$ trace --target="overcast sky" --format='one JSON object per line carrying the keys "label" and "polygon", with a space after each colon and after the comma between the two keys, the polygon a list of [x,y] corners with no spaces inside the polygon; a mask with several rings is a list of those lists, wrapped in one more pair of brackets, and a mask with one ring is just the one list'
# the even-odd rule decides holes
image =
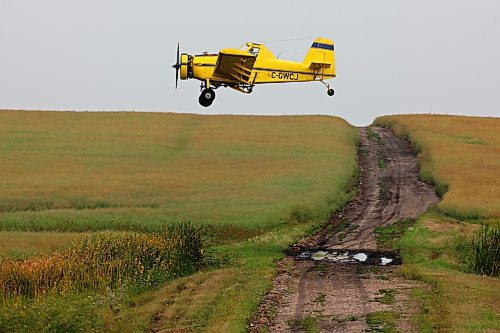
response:
{"label": "overcast sky", "polygon": [[[367,125],[378,115],[400,113],[435,113],[490,116],[500,117],[500,0],[466,1],[462,0],[294,1],[245,1],[225,0],[203,1],[169,0],[0,0],[0,108],[59,110],[120,110],[190,112],[206,114],[316,114],[339,115],[355,125]],[[198,105],[199,83],[193,80],[179,82],[179,89],[175,90],[175,71],[171,67],[174,62],[177,41],[181,42],[181,51],[193,54],[205,51],[215,52],[222,48],[238,47],[247,41],[275,41],[264,43],[282,59],[302,61],[313,39],[319,35],[335,41],[337,77],[330,81],[336,91],[334,98],[327,96],[325,87],[318,82],[255,86],[253,94],[245,95],[229,89],[218,89],[215,103],[207,109]]]}

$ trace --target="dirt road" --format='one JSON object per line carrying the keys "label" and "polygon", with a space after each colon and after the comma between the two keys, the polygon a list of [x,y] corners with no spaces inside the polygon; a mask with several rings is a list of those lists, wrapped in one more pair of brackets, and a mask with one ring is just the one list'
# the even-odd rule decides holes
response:
{"label": "dirt road", "polygon": [[303,239],[289,249],[289,255],[278,264],[279,273],[274,281],[274,288],[265,298],[250,325],[250,332],[304,332],[314,330],[324,332],[363,332],[392,326],[403,332],[415,331],[408,318],[419,309],[409,297],[409,292],[417,282],[405,280],[398,272],[395,265],[401,261],[397,254],[378,249],[374,231],[376,227],[387,226],[406,218],[417,217],[438,201],[433,188],[418,179],[418,164],[408,142],[393,135],[389,130],[381,128],[361,128],[359,155],[360,177],[357,196],[323,228],[314,235]]}

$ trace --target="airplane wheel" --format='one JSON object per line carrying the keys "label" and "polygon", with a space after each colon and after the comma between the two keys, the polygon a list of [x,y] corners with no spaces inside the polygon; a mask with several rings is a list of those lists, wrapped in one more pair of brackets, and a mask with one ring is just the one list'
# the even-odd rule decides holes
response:
{"label": "airplane wheel", "polygon": [[209,100],[212,102],[215,98],[215,91],[213,89],[209,88],[205,89],[204,89],[201,94],[202,95],[204,99]]}
{"label": "airplane wheel", "polygon": [[214,100],[209,100],[204,98],[204,95],[200,95],[199,98],[199,104],[204,107],[207,107],[211,105],[213,101]]}
{"label": "airplane wheel", "polygon": [[336,93],[335,92],[334,90],[330,88],[330,89],[327,90],[327,94],[330,96],[332,96]]}
{"label": "airplane wheel", "polygon": [[208,89],[204,89],[199,97],[199,102],[203,107],[207,107],[211,105],[215,98],[215,91],[212,89],[210,88],[206,88]]}

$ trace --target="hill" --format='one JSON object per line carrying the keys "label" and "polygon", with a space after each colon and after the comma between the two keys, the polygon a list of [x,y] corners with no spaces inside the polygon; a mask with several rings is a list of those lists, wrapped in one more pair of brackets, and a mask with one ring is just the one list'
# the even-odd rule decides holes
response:
{"label": "hill", "polygon": [[280,224],[295,206],[314,210],[323,206],[337,194],[351,176],[355,167],[355,154],[356,130],[339,118],[320,116],[285,117],[221,116],[120,112],[29,112],[4,110],[0,112],[0,153],[3,157],[0,175],[0,228],[4,230],[50,230],[79,231],[113,229],[153,230],[166,223],[185,219],[217,225],[240,224],[246,227],[261,227]]}

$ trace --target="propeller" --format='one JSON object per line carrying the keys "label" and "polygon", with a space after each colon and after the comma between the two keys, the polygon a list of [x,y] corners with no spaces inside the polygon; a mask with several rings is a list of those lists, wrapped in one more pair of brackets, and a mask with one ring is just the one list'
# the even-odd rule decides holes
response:
{"label": "propeller", "polygon": [[175,85],[176,89],[177,89],[179,74],[179,69],[181,68],[180,59],[179,48],[179,44],[178,42],[177,51],[176,64],[175,64],[171,67],[176,69],[176,78]]}

